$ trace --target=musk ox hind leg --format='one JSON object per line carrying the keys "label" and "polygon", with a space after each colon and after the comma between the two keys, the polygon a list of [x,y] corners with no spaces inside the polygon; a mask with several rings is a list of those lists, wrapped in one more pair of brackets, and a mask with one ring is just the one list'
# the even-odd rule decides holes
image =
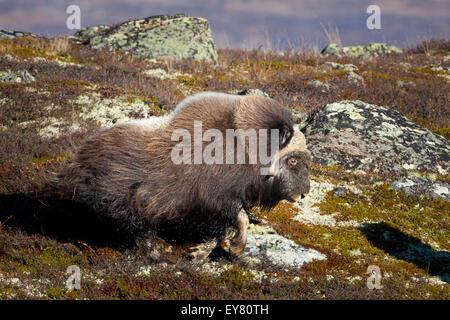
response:
{"label": "musk ox hind leg", "polygon": [[148,258],[152,262],[172,262],[169,256],[173,251],[173,247],[165,241],[154,234],[149,232],[148,236],[143,236],[137,237],[136,242],[136,246],[138,250],[144,257]]}
{"label": "musk ox hind leg", "polygon": [[232,258],[238,257],[242,255],[245,249],[247,242],[247,231],[249,224],[249,218],[245,210],[243,208],[239,213],[237,219],[237,232],[234,237],[230,240],[230,244],[229,253]]}

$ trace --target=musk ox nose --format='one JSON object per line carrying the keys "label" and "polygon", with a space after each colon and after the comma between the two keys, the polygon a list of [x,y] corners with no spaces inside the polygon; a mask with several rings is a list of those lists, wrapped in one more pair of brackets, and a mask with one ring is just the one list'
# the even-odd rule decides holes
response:
{"label": "musk ox nose", "polygon": [[294,196],[294,200],[293,198],[294,202],[300,201],[300,200],[304,199],[309,192],[309,187],[308,190],[305,192],[303,192],[299,194],[295,197]]}
{"label": "musk ox nose", "polygon": [[300,199],[304,199],[309,192],[310,190],[310,185],[309,178],[307,182],[307,183],[304,189],[300,195]]}
{"label": "musk ox nose", "polygon": [[301,193],[301,199],[304,199],[307,195],[309,192],[309,187],[308,190],[305,192]]}

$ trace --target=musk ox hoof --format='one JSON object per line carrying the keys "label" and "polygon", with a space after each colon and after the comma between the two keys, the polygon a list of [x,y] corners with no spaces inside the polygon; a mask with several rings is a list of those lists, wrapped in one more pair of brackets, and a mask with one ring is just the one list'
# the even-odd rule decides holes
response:
{"label": "musk ox hoof", "polygon": [[184,254],[183,252],[183,257],[187,259],[189,261],[195,263],[200,263],[206,261],[206,260],[208,257],[209,256],[204,253],[200,251],[202,250],[194,249],[188,249]]}
{"label": "musk ox hoof", "polygon": [[209,256],[209,259],[212,261],[218,261],[222,259],[224,259],[232,263],[233,259],[230,254],[230,253],[220,246],[219,246],[214,249],[213,250]]}
{"label": "musk ox hoof", "polygon": [[193,262],[200,262],[206,260],[214,249],[216,248],[217,244],[217,240],[211,240],[206,242],[190,248],[184,254],[185,257],[189,260]]}
{"label": "musk ox hoof", "polygon": [[139,250],[142,254],[144,256],[155,262],[159,262],[163,260],[166,256],[174,251],[173,247],[161,239],[157,238],[158,239],[138,239],[137,244]]}

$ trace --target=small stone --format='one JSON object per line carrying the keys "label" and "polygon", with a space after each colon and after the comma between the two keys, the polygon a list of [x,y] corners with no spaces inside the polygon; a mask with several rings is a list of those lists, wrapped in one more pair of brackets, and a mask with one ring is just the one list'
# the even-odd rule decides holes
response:
{"label": "small stone", "polygon": [[356,73],[352,71],[348,71],[350,72],[347,72],[347,79],[351,82],[355,84],[364,84],[364,78]]}
{"label": "small stone", "polygon": [[263,91],[259,89],[245,89],[243,90],[236,90],[232,92],[233,94],[242,95],[258,95],[270,98],[270,97],[268,94]]}
{"label": "small stone", "polygon": [[21,83],[22,81],[27,82],[35,82],[36,80],[27,70],[23,69],[16,71],[0,72],[0,82]]}
{"label": "small stone", "polygon": [[342,64],[334,62],[327,62],[323,65],[325,65],[325,67],[335,70],[353,71],[357,71],[358,69],[358,67],[356,65],[352,64]]}
{"label": "small stone", "polygon": [[344,187],[337,187],[331,192],[333,192],[333,196],[338,197],[343,197],[348,194],[348,189]]}
{"label": "small stone", "polygon": [[308,86],[311,86],[322,89],[322,90],[320,91],[325,92],[331,89],[329,83],[320,81],[318,80],[311,80],[308,82]]}

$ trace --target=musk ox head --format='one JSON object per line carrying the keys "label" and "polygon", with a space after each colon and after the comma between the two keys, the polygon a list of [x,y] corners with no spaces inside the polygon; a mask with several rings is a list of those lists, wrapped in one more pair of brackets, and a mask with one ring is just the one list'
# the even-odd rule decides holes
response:
{"label": "musk ox head", "polygon": [[306,148],[306,140],[303,134],[298,130],[298,126],[295,126],[293,135],[288,144],[278,152],[270,169],[270,174],[264,178],[266,187],[272,195],[272,197],[282,200],[287,200],[291,202],[295,202],[305,197],[310,188],[310,180],[309,180],[311,160],[310,152]]}

